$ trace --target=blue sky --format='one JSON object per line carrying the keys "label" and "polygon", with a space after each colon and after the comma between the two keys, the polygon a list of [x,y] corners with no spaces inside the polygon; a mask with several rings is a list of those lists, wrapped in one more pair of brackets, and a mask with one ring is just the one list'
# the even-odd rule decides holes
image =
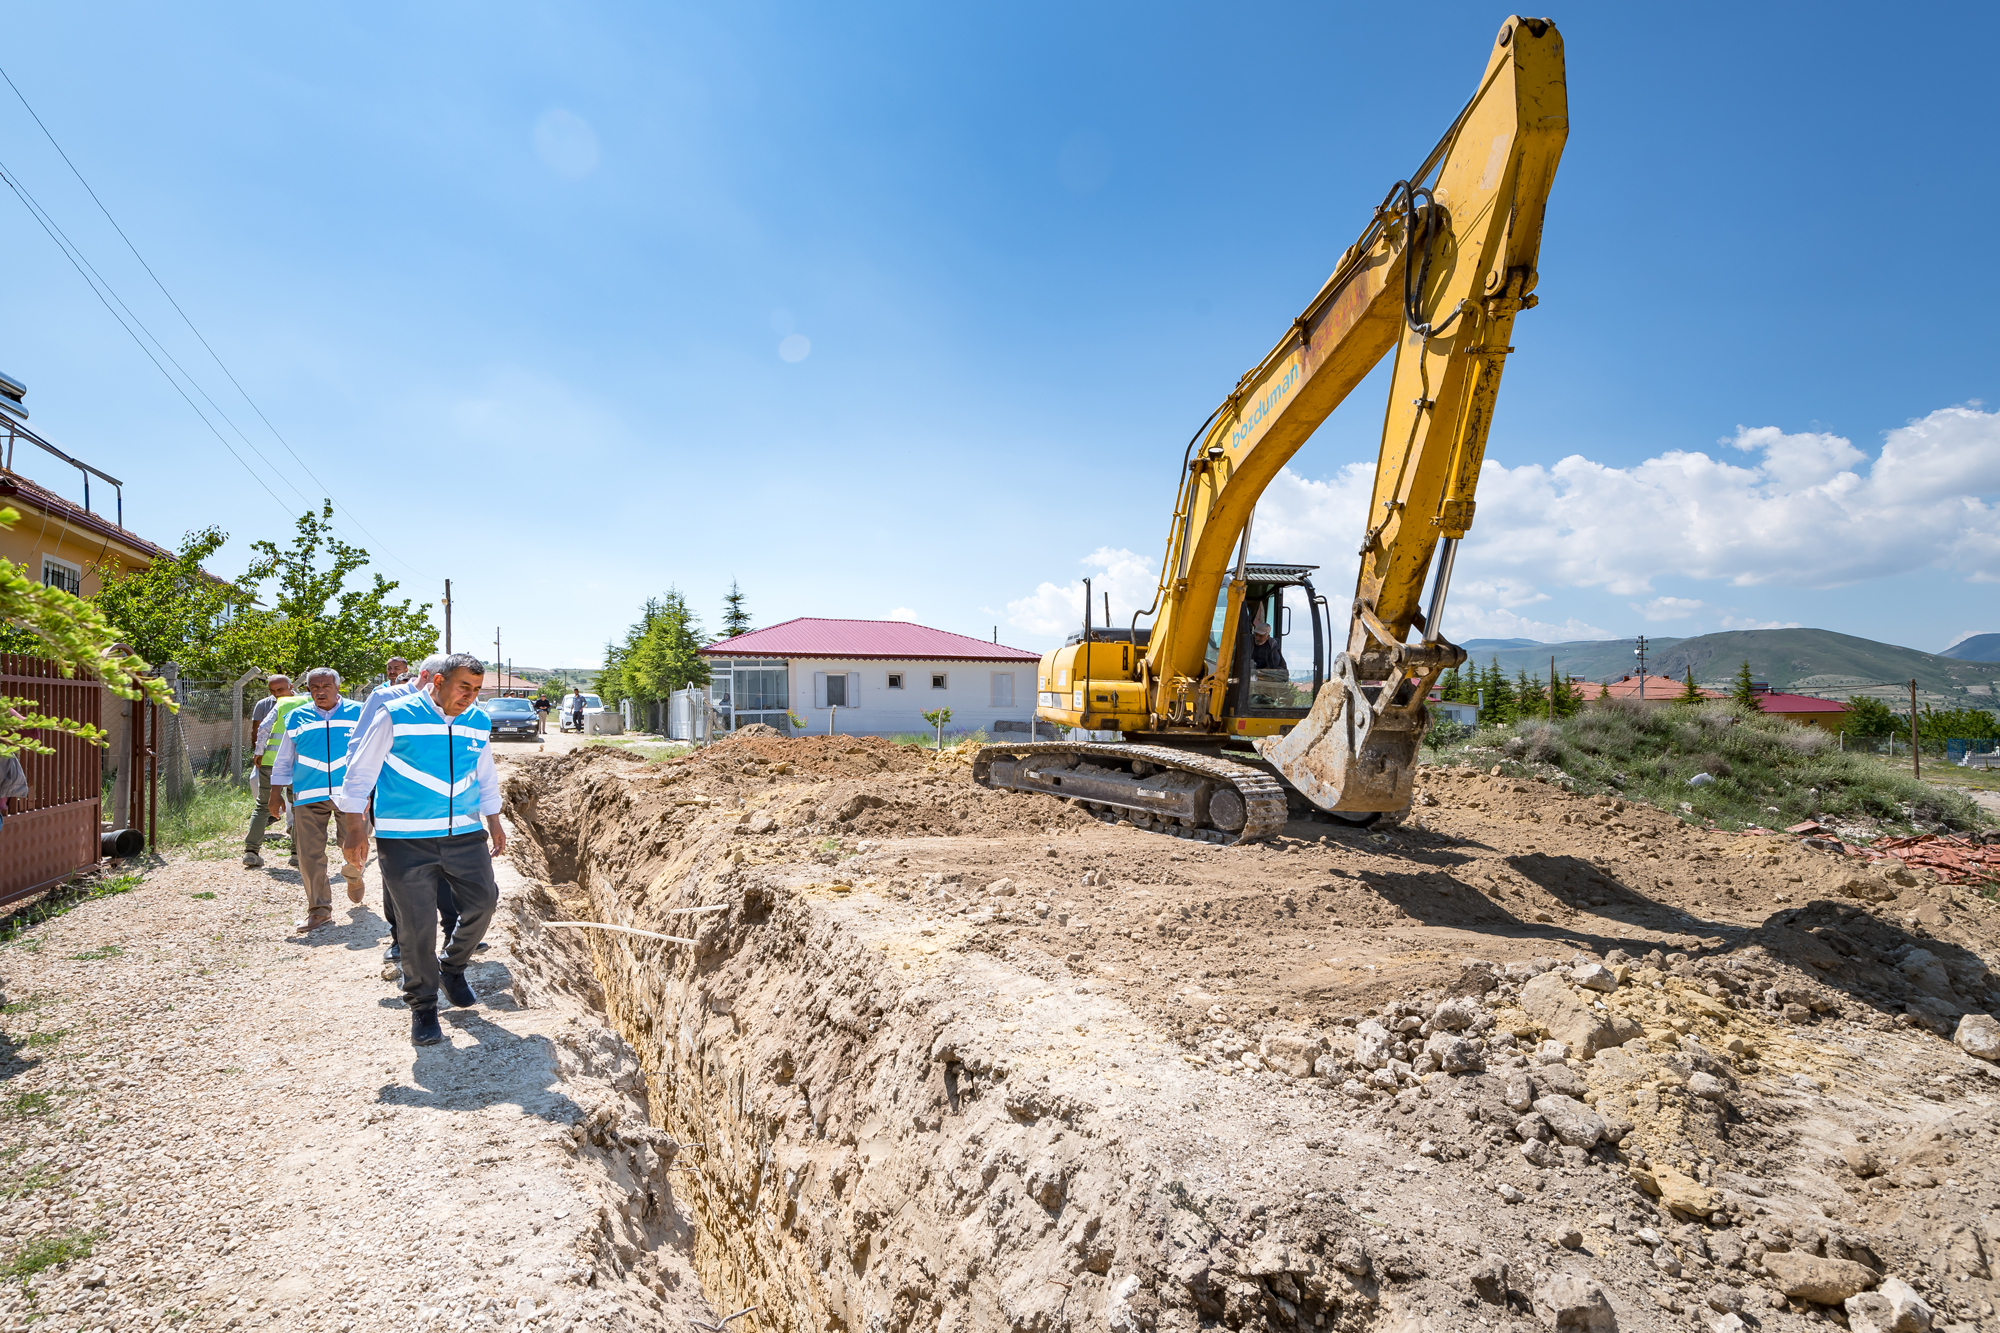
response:
{"label": "blue sky", "polygon": [[[223,573],[330,487],[346,531],[422,601],[453,579],[461,645],[503,629],[506,655],[525,664],[590,665],[648,595],[674,583],[712,620],[732,577],[761,625],[797,615],[899,617],[1039,649],[1060,639],[1093,570],[1121,618],[1148,597],[1186,437],[1312,294],[1390,183],[1414,167],[1471,90],[1505,10],[1460,4],[1249,11],[1210,6],[432,5],[312,11],[160,6],[17,7],[4,67],[304,465],[258,426],[7,90],[0,88],[0,157],[245,432],[263,490],[144,358],[16,199],[0,194],[8,286],[0,369],[26,382],[36,425],[126,483],[127,522],[162,543],[209,522],[229,530]],[[1558,638],[1801,623],[1932,649],[2000,624],[2000,419],[1992,309],[2000,271],[1978,232],[1997,190],[1987,61],[2000,20],[1980,6],[1589,6],[1556,15],[1568,47],[1572,131],[1549,211],[1537,308],[1518,325],[1448,633]],[[1260,511],[1258,555],[1322,560],[1326,588],[1347,583],[1382,406],[1378,375],[1297,456]],[[22,459],[32,476],[75,492],[57,466]]]}

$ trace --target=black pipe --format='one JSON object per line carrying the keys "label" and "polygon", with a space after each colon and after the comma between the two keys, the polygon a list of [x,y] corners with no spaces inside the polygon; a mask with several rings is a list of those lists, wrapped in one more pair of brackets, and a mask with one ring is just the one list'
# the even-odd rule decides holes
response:
{"label": "black pipe", "polygon": [[137,828],[129,828],[100,833],[100,855],[107,858],[124,858],[139,854],[145,847],[145,838]]}

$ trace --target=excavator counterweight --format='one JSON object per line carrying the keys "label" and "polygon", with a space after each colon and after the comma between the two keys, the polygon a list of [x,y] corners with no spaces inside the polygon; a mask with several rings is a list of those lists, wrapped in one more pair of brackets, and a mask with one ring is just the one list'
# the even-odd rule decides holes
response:
{"label": "excavator counterweight", "polygon": [[[1432,682],[1466,657],[1441,631],[1457,544],[1473,522],[1478,475],[1516,316],[1533,305],[1544,207],[1568,129],[1562,37],[1548,20],[1515,17],[1502,24],[1475,93],[1417,171],[1395,184],[1317,295],[1187,444],[1155,600],[1125,630],[1091,625],[1088,588],[1083,632],[1040,662],[1037,717],[1094,738],[986,748],[975,762],[975,779],[994,786],[1061,793],[1135,825],[1223,842],[1269,837],[1291,812],[1365,823],[1408,809]],[[1322,422],[1392,349],[1395,361],[1353,601],[1338,625],[1311,582],[1312,566],[1252,564],[1248,557],[1255,506],[1265,488]],[[1290,668],[1286,642],[1300,654],[1306,625],[1312,638],[1311,688]]]}

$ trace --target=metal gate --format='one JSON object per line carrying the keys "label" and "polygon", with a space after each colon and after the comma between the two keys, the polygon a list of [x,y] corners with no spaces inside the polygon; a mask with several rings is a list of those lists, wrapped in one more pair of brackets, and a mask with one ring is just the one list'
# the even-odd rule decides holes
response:
{"label": "metal gate", "polygon": [[[0,905],[54,886],[78,870],[94,865],[99,859],[103,750],[75,736],[46,732],[38,738],[54,751],[48,754],[18,753],[33,795],[13,802],[0,829]],[[0,696],[32,698],[43,715],[63,717],[101,727],[105,688],[93,679],[63,678],[55,662],[24,655],[0,653]],[[134,714],[154,711],[135,704]]]}

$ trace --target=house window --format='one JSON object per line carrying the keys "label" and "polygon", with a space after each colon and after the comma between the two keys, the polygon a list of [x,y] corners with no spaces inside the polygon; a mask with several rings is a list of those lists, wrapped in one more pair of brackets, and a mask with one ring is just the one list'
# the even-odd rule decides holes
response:
{"label": "house window", "polygon": [[72,594],[81,595],[81,570],[79,566],[57,558],[45,556],[43,560],[42,579],[45,586],[53,587]]}
{"label": "house window", "polygon": [[931,675],[931,688],[935,690],[942,690],[948,688],[948,678],[946,674],[940,673],[935,673]]}
{"label": "house window", "polygon": [[887,677],[887,688],[892,689],[899,690],[904,688],[904,678],[902,673],[889,673]]}
{"label": "house window", "polygon": [[1014,708],[1014,675],[1010,672],[996,672],[991,674],[991,706],[995,708]]}
{"label": "house window", "polygon": [[843,674],[828,675],[826,682],[826,704],[831,707],[845,707],[850,705],[847,695],[847,677]]}

